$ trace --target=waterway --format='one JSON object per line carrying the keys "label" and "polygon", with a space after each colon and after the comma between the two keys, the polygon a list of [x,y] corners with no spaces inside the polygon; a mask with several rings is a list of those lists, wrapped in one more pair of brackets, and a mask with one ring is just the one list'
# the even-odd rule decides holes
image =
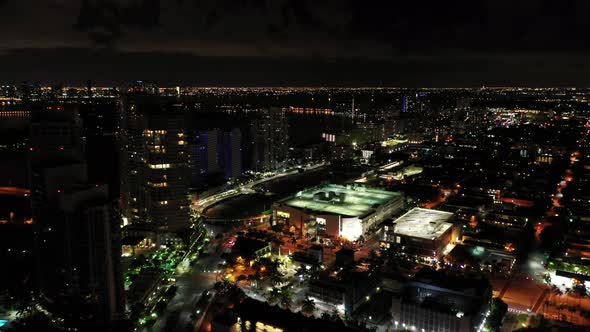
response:
{"label": "waterway", "polygon": [[309,187],[318,185],[324,182],[338,183],[342,183],[348,180],[342,178],[338,179],[330,173],[329,167],[316,170],[305,172],[263,183],[257,187],[261,192],[253,194],[246,194],[237,196],[220,202],[206,209],[204,213],[207,217],[217,219],[237,219],[250,217],[258,215],[264,211],[270,209],[273,203],[294,194],[299,191]]}

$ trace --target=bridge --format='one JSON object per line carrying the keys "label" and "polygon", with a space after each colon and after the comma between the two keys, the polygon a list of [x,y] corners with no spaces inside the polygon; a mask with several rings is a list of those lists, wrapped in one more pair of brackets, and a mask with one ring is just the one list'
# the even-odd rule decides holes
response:
{"label": "bridge", "polygon": [[210,218],[204,217],[204,221],[205,223],[214,224],[234,224],[250,222],[262,222],[266,221],[270,218],[271,214],[262,214],[260,215],[251,217],[239,218]]}
{"label": "bridge", "polygon": [[[288,176],[298,174],[300,169],[296,168],[296,169],[291,170],[260,179],[251,182],[229,190],[206,197],[193,204],[191,208],[199,213],[203,213],[207,208],[224,200],[230,198],[243,194],[250,194],[255,193],[254,187],[263,183],[271,181]],[[324,162],[322,162],[305,168],[305,172],[312,171],[323,167],[328,164]]]}

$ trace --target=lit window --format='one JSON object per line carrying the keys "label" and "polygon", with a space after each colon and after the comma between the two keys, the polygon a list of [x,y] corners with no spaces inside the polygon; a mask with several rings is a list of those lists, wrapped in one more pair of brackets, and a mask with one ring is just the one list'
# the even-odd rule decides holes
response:
{"label": "lit window", "polygon": [[157,183],[148,182],[148,185],[155,188],[159,188],[166,187],[168,186],[167,182],[163,182]]}
{"label": "lit window", "polygon": [[277,216],[283,218],[288,218],[286,219],[290,218],[290,213],[281,211],[277,211]]}
{"label": "lit window", "polygon": [[149,164],[148,167],[152,169],[166,169],[170,168],[170,164]]}

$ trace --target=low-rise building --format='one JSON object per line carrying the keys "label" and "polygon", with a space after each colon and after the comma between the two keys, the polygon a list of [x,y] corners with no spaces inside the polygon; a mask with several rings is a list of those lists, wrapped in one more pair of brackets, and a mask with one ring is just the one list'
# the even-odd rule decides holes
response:
{"label": "low-rise building", "polygon": [[273,208],[273,223],[287,225],[303,236],[313,236],[317,234],[324,234],[330,236],[339,236],[351,240],[355,240],[368,233],[370,229],[376,228],[382,220],[403,208],[404,199],[401,193],[368,188],[362,185],[343,185],[329,184],[303,190],[295,195],[280,201]]}
{"label": "low-rise building", "polygon": [[211,323],[211,331],[216,332],[235,332],[258,331],[278,332],[287,331],[297,332],[316,331],[336,331],[347,332],[362,331],[359,329],[345,325],[340,321],[335,321],[303,316],[301,313],[295,313],[267,303],[248,298],[238,303],[228,312],[223,313],[213,319]]}
{"label": "low-rise building", "polygon": [[401,296],[394,298],[392,308],[393,325],[397,329],[417,331],[450,332],[464,332],[481,331],[488,313],[492,292],[490,284],[486,279],[471,278],[463,276],[447,274],[443,272],[429,269],[422,269],[404,289]]}
{"label": "low-rise building", "polygon": [[427,259],[439,259],[447,250],[447,245],[451,244],[458,236],[460,230],[451,223],[453,219],[453,213],[435,210],[420,208],[414,208],[391,223],[383,225],[381,240],[381,244],[386,247],[395,246],[402,250]]}
{"label": "low-rise building", "polygon": [[378,291],[381,281],[379,277],[374,274],[366,272],[346,272],[346,273],[335,275],[322,275],[317,279],[311,280],[309,286],[308,295],[313,298],[335,306],[339,312],[346,315],[350,315],[364,303],[369,300],[371,295]]}
{"label": "low-rise building", "polygon": [[232,256],[241,256],[250,260],[254,260],[267,255],[271,254],[271,246],[269,242],[267,242],[251,238],[240,236],[238,236],[234,245],[231,252]]}

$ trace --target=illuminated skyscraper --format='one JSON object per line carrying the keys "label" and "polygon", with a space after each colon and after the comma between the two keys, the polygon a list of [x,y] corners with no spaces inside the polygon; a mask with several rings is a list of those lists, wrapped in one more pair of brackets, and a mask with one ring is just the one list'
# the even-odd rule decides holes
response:
{"label": "illuminated skyscraper", "polygon": [[263,117],[252,122],[252,139],[251,143],[253,146],[251,150],[253,154],[252,163],[252,169],[256,171],[269,171],[281,168],[287,160],[288,156],[288,124],[285,113],[280,107],[271,107],[266,112]]}
{"label": "illuminated skyscraper", "polygon": [[184,124],[184,113],[182,107],[176,104],[167,104],[157,95],[144,92],[132,92],[125,97],[124,108],[124,115],[122,171],[122,202],[125,216],[130,222],[148,223],[154,225],[158,231],[173,231],[189,226],[189,201],[188,197],[190,183],[188,138],[185,133]]}

